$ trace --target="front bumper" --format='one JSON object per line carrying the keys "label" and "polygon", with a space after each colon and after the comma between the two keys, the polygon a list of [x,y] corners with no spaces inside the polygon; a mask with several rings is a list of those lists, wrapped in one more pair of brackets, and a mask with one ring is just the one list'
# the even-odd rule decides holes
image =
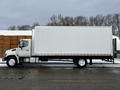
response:
{"label": "front bumper", "polygon": [[2,61],[6,61],[4,57],[3,56]]}
{"label": "front bumper", "polygon": [[2,58],[2,61],[6,61],[6,57],[4,55]]}

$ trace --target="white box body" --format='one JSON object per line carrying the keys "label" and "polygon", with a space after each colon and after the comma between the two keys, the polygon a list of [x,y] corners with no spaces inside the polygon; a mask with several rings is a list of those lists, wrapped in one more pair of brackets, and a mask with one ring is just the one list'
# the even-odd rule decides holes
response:
{"label": "white box body", "polygon": [[113,56],[112,38],[112,27],[110,26],[75,26],[37,26],[32,32],[32,56]]}

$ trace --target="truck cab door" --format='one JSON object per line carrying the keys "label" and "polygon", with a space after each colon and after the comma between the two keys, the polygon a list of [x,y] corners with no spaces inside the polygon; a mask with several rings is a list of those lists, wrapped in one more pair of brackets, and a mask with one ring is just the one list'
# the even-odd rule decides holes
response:
{"label": "truck cab door", "polygon": [[21,44],[20,47],[21,49],[18,53],[19,56],[22,57],[30,57],[31,55],[31,40],[24,40],[19,43]]}

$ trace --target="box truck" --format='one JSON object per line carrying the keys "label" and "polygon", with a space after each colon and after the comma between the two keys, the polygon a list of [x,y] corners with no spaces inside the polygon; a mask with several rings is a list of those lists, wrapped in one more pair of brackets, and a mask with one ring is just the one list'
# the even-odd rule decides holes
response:
{"label": "box truck", "polygon": [[6,62],[9,67],[15,67],[16,65],[24,63],[26,58],[35,58],[38,62],[47,61],[53,59],[61,60],[64,59],[68,60],[71,59],[76,66],[82,68],[86,66],[87,64],[87,62],[89,59],[91,64],[93,59],[109,60],[113,60],[113,52],[112,33],[112,27],[110,26],[36,26],[32,31],[32,39],[21,39],[18,45],[18,48],[16,48],[10,49],[6,51],[4,57],[3,56],[3,61],[7,61]]}

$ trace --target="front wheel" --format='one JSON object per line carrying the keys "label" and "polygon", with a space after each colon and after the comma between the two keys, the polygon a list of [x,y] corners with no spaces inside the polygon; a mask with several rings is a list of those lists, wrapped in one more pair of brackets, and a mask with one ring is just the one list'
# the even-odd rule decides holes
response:
{"label": "front wheel", "polygon": [[77,63],[76,64],[78,68],[81,68],[86,67],[87,63],[87,60],[85,59],[77,59],[76,61]]}
{"label": "front wheel", "polygon": [[15,57],[9,57],[7,60],[6,65],[7,63],[7,66],[12,68],[16,66],[17,65],[17,61]]}

